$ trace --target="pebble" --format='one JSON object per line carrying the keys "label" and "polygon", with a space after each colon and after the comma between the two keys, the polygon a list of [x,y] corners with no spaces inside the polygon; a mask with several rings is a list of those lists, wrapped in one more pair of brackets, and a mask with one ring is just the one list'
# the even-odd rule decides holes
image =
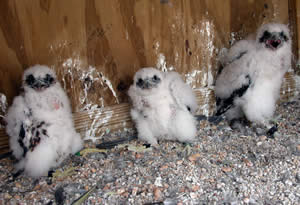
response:
{"label": "pebble", "polygon": [[199,154],[201,153],[195,153],[197,154],[190,155],[188,158],[189,160],[193,162],[199,159],[201,155]]}
{"label": "pebble", "polygon": [[133,187],[132,191],[132,195],[135,196],[136,196],[136,195],[138,191],[138,187]]}
{"label": "pebble", "polygon": [[162,199],[162,193],[160,189],[161,188],[155,188],[154,191],[154,200],[157,201]]}
{"label": "pebble", "polygon": [[263,135],[259,137],[260,141],[265,141],[267,138],[267,136]]}
{"label": "pebble", "polygon": [[155,180],[154,185],[158,187],[162,187],[163,186],[162,183],[162,178],[161,177],[157,177]]}
{"label": "pebble", "polygon": [[299,151],[300,153],[300,144],[298,145],[297,146],[297,151]]}
{"label": "pebble", "polygon": [[183,162],[183,160],[179,160],[175,163],[178,165],[181,165]]}
{"label": "pebble", "polygon": [[160,171],[167,169],[168,169],[168,165],[164,165],[160,167]]}
{"label": "pebble", "polygon": [[121,195],[122,194],[126,191],[125,190],[124,188],[121,188],[117,190],[117,194]]}
{"label": "pebble", "polygon": [[199,185],[196,185],[192,186],[192,191],[195,192],[199,190],[200,188],[200,186]]}
{"label": "pebble", "polygon": [[136,153],[135,156],[136,159],[141,159],[143,156],[144,155],[140,153]]}
{"label": "pebble", "polygon": [[4,195],[4,199],[11,199],[12,197],[10,194],[6,193]]}
{"label": "pebble", "polygon": [[247,197],[246,196],[243,200],[244,202],[248,204],[250,201],[251,200]]}
{"label": "pebble", "polygon": [[193,192],[191,192],[190,195],[191,198],[194,199],[198,198],[198,197],[197,193]]}
{"label": "pebble", "polygon": [[253,166],[252,162],[245,158],[243,158],[243,162],[249,167],[252,167]]}
{"label": "pebble", "polygon": [[232,168],[230,167],[223,167],[222,170],[224,172],[231,172],[232,170]]}

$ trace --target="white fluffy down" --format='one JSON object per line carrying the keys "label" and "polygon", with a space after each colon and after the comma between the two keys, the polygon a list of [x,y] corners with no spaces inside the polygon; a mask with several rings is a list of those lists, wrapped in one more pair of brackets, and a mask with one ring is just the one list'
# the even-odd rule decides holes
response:
{"label": "white fluffy down", "polygon": [[[24,169],[25,173],[34,177],[45,175],[51,168],[56,167],[71,153],[73,154],[82,148],[83,143],[80,136],[75,130],[73,122],[70,103],[68,98],[57,79],[54,71],[45,66],[37,65],[25,70],[23,77],[23,82],[24,94],[16,97],[15,98],[12,105],[9,109],[6,118],[7,125],[6,130],[10,137],[10,147],[13,152],[13,154],[19,161],[16,167],[18,169]],[[41,121],[45,122],[45,127],[48,137],[42,137],[39,144],[35,147],[33,151],[28,150],[24,158],[23,153],[23,149],[18,142],[20,130],[22,123],[29,126]],[[56,83],[42,91],[37,91],[28,86],[24,83],[26,76],[31,74],[35,77],[41,77],[50,74],[56,81]],[[27,132],[24,140],[26,146],[32,136],[30,132]]]}
{"label": "white fluffy down", "polygon": [[[244,116],[249,120],[256,123],[263,124],[270,120],[274,113],[275,109],[275,105],[280,93],[280,89],[284,75],[291,65],[291,38],[289,32],[288,27],[282,24],[273,24],[266,24],[260,27],[257,32],[256,40],[243,40],[235,44],[229,51],[226,57],[223,58],[226,64],[216,81],[215,91],[216,97],[223,99],[227,98],[237,89],[246,83],[245,75],[249,75],[251,79],[252,83],[251,85],[243,96],[235,98],[233,107],[225,113],[227,118],[230,120],[239,118]],[[289,40],[276,50],[269,49],[263,44],[258,41],[265,31],[271,32],[282,32],[287,36]],[[241,58],[234,60],[234,56],[238,56],[245,51],[247,52]]]}
{"label": "white fluffy down", "polygon": [[[170,72],[164,73],[154,68],[143,68],[136,73],[134,77],[134,83],[130,88],[128,93],[132,101],[133,106],[131,110],[131,116],[135,123],[138,131],[138,135],[139,139],[143,140],[153,145],[157,145],[157,139],[177,140],[183,142],[191,142],[195,140],[196,134],[196,124],[192,113],[194,113],[197,109],[197,104],[195,96],[192,89],[183,81],[178,73],[174,72]],[[161,80],[157,87],[149,89],[142,89],[136,85],[139,79],[151,78],[155,75],[158,76]],[[186,108],[189,107],[190,111]]]}

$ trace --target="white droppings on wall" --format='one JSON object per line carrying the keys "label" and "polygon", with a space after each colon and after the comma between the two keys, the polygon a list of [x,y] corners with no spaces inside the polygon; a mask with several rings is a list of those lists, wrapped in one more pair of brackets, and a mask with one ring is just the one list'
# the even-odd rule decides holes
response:
{"label": "white droppings on wall", "polygon": [[[208,54],[210,57],[210,59],[212,59],[214,55],[215,49],[216,49],[214,45],[215,34],[215,30],[214,25],[211,21],[205,21],[207,22],[203,22],[204,26],[205,26],[205,30],[204,30],[208,40],[207,43],[207,48],[208,46],[207,52],[208,50]],[[207,82],[203,82],[202,85],[209,86],[213,85],[214,80],[212,72],[212,62],[211,60],[207,66],[207,71],[205,79],[206,81]]]}
{"label": "white droppings on wall", "polygon": [[185,82],[188,84],[194,89],[196,88],[197,79],[199,79],[198,76],[202,76],[201,75],[203,71],[199,69],[196,69],[184,75],[185,77]]}
{"label": "white droppings on wall", "polygon": [[[199,59],[197,58],[199,62],[203,62],[204,63],[201,67],[196,69],[196,70],[200,72],[193,71],[186,76],[188,79],[188,83],[192,83],[193,82],[193,87],[208,87],[212,85],[213,85],[214,81],[213,72],[213,63],[212,59],[214,59],[215,51],[216,53],[217,49],[214,44],[215,40],[215,26],[213,22],[213,21],[208,18],[201,21],[200,25],[195,26],[194,30],[192,30],[196,33],[194,34],[200,36],[199,39],[202,39],[200,44],[197,46],[202,47],[204,46],[205,48],[203,55],[199,56]],[[195,82],[200,84],[201,85],[195,84],[194,86]],[[196,77],[197,79],[195,79],[191,79]],[[199,83],[198,80],[197,80],[200,79]]]}
{"label": "white droppings on wall", "polygon": [[[75,81],[80,81],[82,87],[76,92],[79,103],[79,105],[76,105],[79,111],[87,111],[91,120],[91,123],[87,123],[86,130],[84,134],[84,139],[94,141],[100,138],[104,135],[107,130],[102,130],[105,129],[105,124],[109,121],[113,114],[112,110],[103,112],[104,106],[104,101],[103,97],[99,93],[98,104],[94,102],[90,95],[96,91],[91,92],[91,89],[95,89],[95,83],[97,83],[97,87],[102,86],[110,91],[115,98],[117,103],[120,103],[116,92],[114,89],[110,79],[101,72],[96,69],[96,67],[83,65],[83,64],[78,57],[70,58],[64,61],[62,65],[65,68],[62,74],[62,80],[64,84],[64,88],[66,89],[66,82],[70,84],[71,89],[75,89]],[[67,82],[66,77],[68,80]]]}
{"label": "white droppings on wall", "polygon": [[62,63],[62,66],[66,69],[63,69],[63,73],[64,72],[62,76],[63,86],[65,90],[66,88],[66,83],[67,83],[65,79],[66,76],[70,76],[71,77],[70,86],[71,88],[75,87],[73,86],[74,82],[74,74],[76,74],[80,71],[82,67],[82,63],[80,59],[80,56],[78,56],[74,58],[69,58]]}
{"label": "white droppings on wall", "polygon": [[211,105],[210,96],[213,91],[211,88],[199,88],[201,89],[196,89],[200,91],[203,97],[204,101],[200,106],[198,110],[199,111],[200,111],[202,115],[208,116],[211,115],[211,110],[212,112]]}
{"label": "white droppings on wall", "polygon": [[157,69],[158,69],[164,72],[172,71],[176,70],[175,69],[172,65],[168,67],[167,66],[166,59],[164,55],[165,54],[159,53],[158,56],[157,63],[156,65]]}
{"label": "white droppings on wall", "polygon": [[237,34],[235,32],[231,32],[230,35],[231,36],[230,39],[230,46],[231,46],[236,42],[236,38]]}
{"label": "white droppings on wall", "polygon": [[156,42],[154,45],[156,53],[158,53],[159,52],[160,44],[159,42]]}
{"label": "white droppings on wall", "polygon": [[0,93],[0,111],[4,114],[5,114],[7,109],[8,103],[7,105],[7,100],[6,96],[2,93]]}
{"label": "white droppings on wall", "polygon": [[300,92],[300,76],[299,75],[295,75],[294,77],[296,89],[295,95],[298,96]]}
{"label": "white droppings on wall", "polygon": [[103,112],[103,108],[99,108],[95,106],[92,106],[89,112],[89,117],[92,121],[92,122],[89,128],[88,126],[85,134],[84,139],[85,140],[92,140],[94,143],[97,139],[101,139],[103,135],[111,131],[109,130],[104,130],[107,129],[103,125],[107,123],[111,118],[113,114],[113,111],[107,111]]}
{"label": "white droppings on wall", "polygon": [[127,30],[126,30],[125,34],[126,38],[126,40],[129,40],[129,34]]}
{"label": "white droppings on wall", "polygon": [[[4,118],[5,115],[7,110],[8,105],[6,96],[2,93],[0,93],[0,118]],[[0,123],[0,128],[4,128],[5,126],[6,125],[2,125],[2,123]],[[2,120],[0,121],[1,122],[2,122]]]}
{"label": "white droppings on wall", "polygon": [[110,80],[102,74],[102,78],[104,83],[108,86],[116,100],[117,104],[119,104],[118,96],[117,95],[114,89]]}
{"label": "white droppings on wall", "polygon": [[[86,66],[83,66],[79,56],[74,58],[70,58],[63,62],[62,66],[65,68],[62,76],[62,80],[64,84],[64,89],[66,89],[66,81],[65,79],[68,75],[71,79],[70,84],[72,89],[74,84],[75,79],[77,79],[82,82],[83,88],[78,95],[80,104],[80,110],[90,110],[93,105],[94,105],[89,98],[89,91],[94,83],[98,82],[103,86],[107,86],[115,98],[117,103],[119,103],[119,100],[117,95],[110,80],[101,72],[97,71],[96,67],[90,66],[83,68]],[[104,102],[103,98],[101,96],[99,99],[102,103],[101,107],[103,106]]]}

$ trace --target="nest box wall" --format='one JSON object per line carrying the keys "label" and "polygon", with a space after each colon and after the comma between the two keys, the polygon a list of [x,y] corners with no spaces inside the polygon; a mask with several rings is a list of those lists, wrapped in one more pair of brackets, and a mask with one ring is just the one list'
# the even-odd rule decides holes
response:
{"label": "nest box wall", "polygon": [[179,0],[157,0],[149,1],[127,0],[88,0],[84,1],[74,0],[61,1],[57,0],[41,0],[25,1],[12,0],[0,2],[0,71],[1,79],[0,92],[6,95],[9,104],[17,93],[21,83],[21,75],[27,67],[36,64],[45,64],[55,69],[61,82],[71,99],[74,111],[85,109],[92,105],[97,104],[107,106],[127,101],[126,92],[132,81],[133,74],[141,67],[148,66],[157,66],[161,69],[174,69],[186,77],[195,88],[200,88],[208,85],[210,78],[214,76],[217,67],[216,56],[220,48],[229,46],[230,42],[237,40],[256,30],[259,25],[266,22],[275,21],[283,23],[289,23],[288,1],[272,0],[259,1],[255,0],[240,1],[236,0],[193,0],[189,1]]}
{"label": "nest box wall", "polygon": [[[207,105],[213,102],[212,84],[218,67],[217,55],[221,48],[226,47],[253,32],[262,24],[270,22],[288,23],[295,32],[297,15],[293,16],[289,10],[296,13],[296,9],[293,5],[299,6],[299,1],[261,0],[157,0],[146,1],[138,0],[63,0],[34,0],[30,1],[4,0],[0,3],[0,94],[4,97],[2,101],[2,113],[5,112],[5,104],[10,105],[14,96],[18,94],[21,83],[21,77],[24,70],[29,66],[36,64],[45,64],[56,70],[59,79],[71,100],[73,111],[77,113],[124,103],[128,102],[127,91],[132,81],[133,75],[139,68],[151,66],[164,70],[174,70],[182,74],[183,78],[194,88],[198,90],[199,102],[204,106],[202,110],[213,108]],[[288,76],[284,90],[293,88],[293,81]],[[292,37],[296,39],[297,34]]]}

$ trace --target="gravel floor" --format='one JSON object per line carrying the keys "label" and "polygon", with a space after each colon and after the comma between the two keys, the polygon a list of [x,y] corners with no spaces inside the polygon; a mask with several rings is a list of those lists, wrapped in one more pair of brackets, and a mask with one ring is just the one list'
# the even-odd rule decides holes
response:
{"label": "gravel floor", "polygon": [[[56,171],[52,173],[52,177],[47,176],[36,179],[29,178],[23,175],[13,179],[12,175],[13,169],[13,161],[10,157],[0,160],[0,204],[80,204],[83,200],[85,204],[164,204],[168,205],[179,204],[300,204],[300,114],[300,98],[279,105],[276,113],[279,130],[274,139],[263,136],[258,136],[249,129],[246,134],[231,129],[225,121],[221,121],[218,125],[212,124],[205,120],[199,121],[199,137],[197,142],[191,145],[174,142],[161,142],[159,148],[146,147],[140,142],[135,140],[104,152],[100,150],[88,149],[80,155],[71,156]],[[135,135],[133,131],[109,134],[105,139]],[[94,146],[91,142],[87,142],[85,146],[90,148]]]}

